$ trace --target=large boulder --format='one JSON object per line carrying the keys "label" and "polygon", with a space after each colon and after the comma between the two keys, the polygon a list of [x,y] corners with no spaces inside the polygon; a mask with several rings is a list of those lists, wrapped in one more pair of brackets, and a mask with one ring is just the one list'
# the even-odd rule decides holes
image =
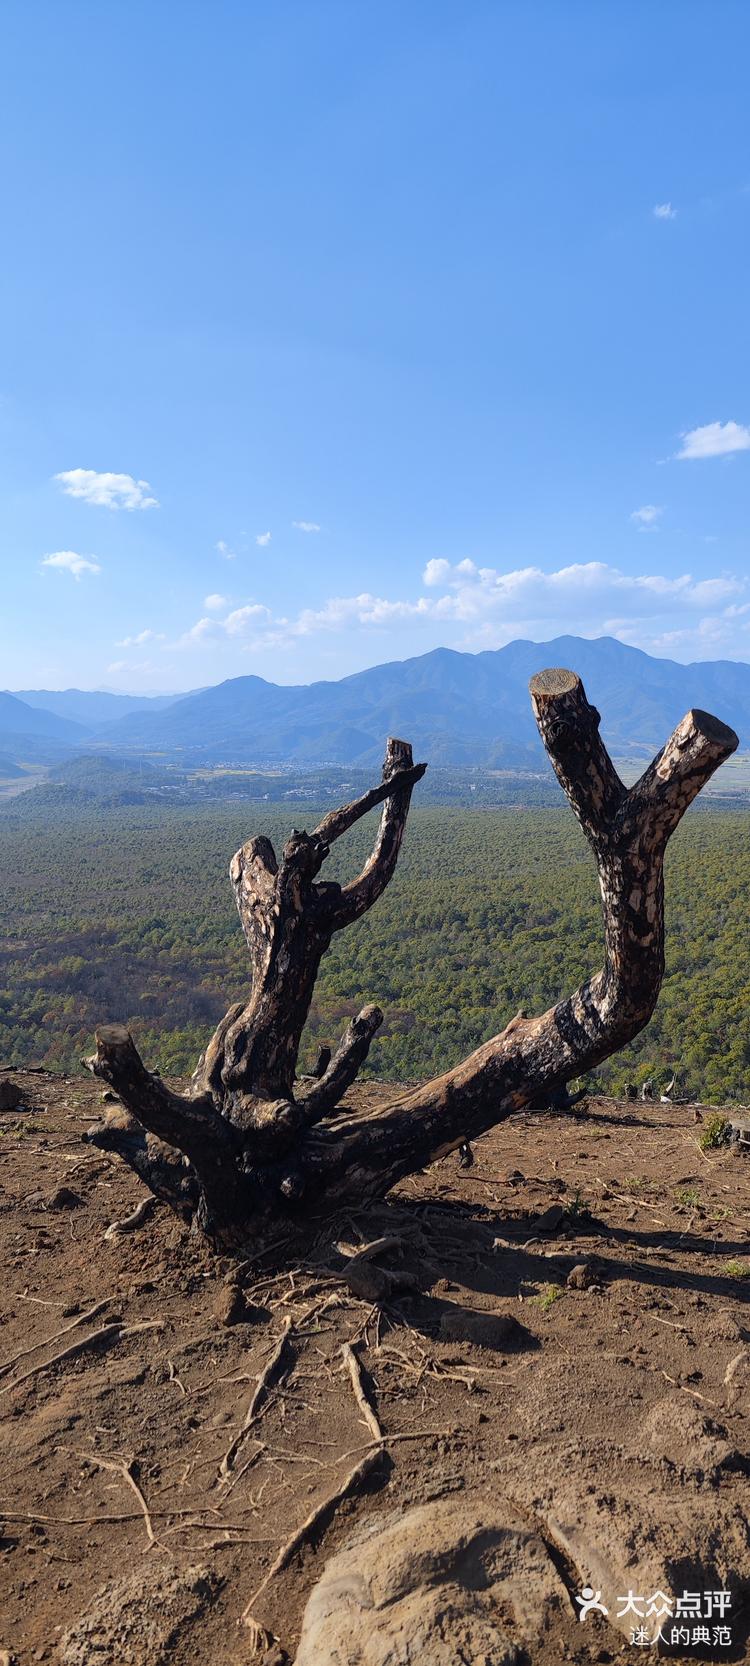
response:
{"label": "large boulder", "polygon": [[570,1600],[543,1543],[513,1509],[493,1500],[439,1501],[380,1519],[361,1530],[327,1565],[312,1592],[305,1611],[296,1666],[427,1666],[513,1666],[544,1635],[556,1613],[570,1614]]}

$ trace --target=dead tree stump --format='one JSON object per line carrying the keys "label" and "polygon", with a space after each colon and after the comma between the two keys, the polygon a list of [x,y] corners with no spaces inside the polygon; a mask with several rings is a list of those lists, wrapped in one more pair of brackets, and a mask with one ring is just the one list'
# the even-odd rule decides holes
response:
{"label": "dead tree stump", "polygon": [[[592,848],[599,872],[605,932],[605,965],[571,996],[537,1018],[519,1016],[457,1066],[372,1114],[343,1116],[336,1110],[355,1078],[383,1017],[379,1007],[368,1004],[348,1026],[333,1056],[321,1055],[313,1076],[296,1077],[299,1046],[321,960],[336,932],[351,924],[372,906],[394,874],[414,785],[424,773],[406,742],[389,739],[381,783],[354,802],[328,814],[312,833],[293,831],[278,860],[268,838],[252,838],[233,857],[230,874],[251,960],[251,995],[227,1011],[199,1063],[189,1094],[177,1095],[143,1065],[128,1030],[115,1024],[101,1027],[89,1069],[112,1086],[137,1123],[127,1130],[107,1122],[90,1131],[89,1140],[121,1154],[155,1192],[221,1246],[244,1244],[276,1217],[322,1213],[382,1197],[396,1182],[484,1132],[519,1108],[539,1103],[630,1041],[647,1024],[657,1000],[664,969],[663,859],[668,840],[692,800],[738,743],[733,731],[703,711],[690,711],[640,780],[628,791],[620,780],[599,735],[599,719],[575,673],[555,668],[531,679],[533,712],[553,767]],[[357,879],[345,886],[317,880],[331,844],[377,803],[384,805],[373,851]]]}

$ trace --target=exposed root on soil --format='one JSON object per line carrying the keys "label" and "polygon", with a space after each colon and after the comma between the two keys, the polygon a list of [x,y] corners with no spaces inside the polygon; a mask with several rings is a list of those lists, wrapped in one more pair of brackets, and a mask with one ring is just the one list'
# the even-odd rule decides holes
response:
{"label": "exposed root on soil", "polygon": [[131,1213],[119,1220],[115,1220],[109,1225],[104,1234],[104,1239],[108,1241],[135,1231],[150,1218],[155,1208],[156,1200],[153,1196],[147,1196],[135,1207]]}
{"label": "exposed root on soil", "polygon": [[7,1360],[0,1364],[0,1375],[4,1375],[21,1359],[46,1346],[57,1342],[65,1335],[82,1324],[98,1316],[111,1302],[114,1298],[105,1298],[83,1313],[79,1314],[73,1321],[51,1336],[18,1351]]}
{"label": "exposed root on soil", "polygon": [[342,1357],[348,1369],[356,1401],[363,1418],[375,1440],[381,1442],[384,1438],[376,1413],[365,1392],[360,1365],[349,1343],[344,1343],[341,1350]]}
{"label": "exposed root on soil", "polygon": [[[127,1460],[123,1458],[107,1458],[94,1453],[81,1453],[80,1456],[101,1468],[120,1475],[135,1495],[144,1520],[149,1545],[159,1543],[153,1528],[152,1518],[145,1498],[133,1474],[132,1468],[134,1460]],[[166,1545],[160,1547],[166,1549]]]}
{"label": "exposed root on soil", "polygon": [[181,1380],[177,1374],[172,1360],[168,1358],[166,1361],[169,1375],[168,1380],[175,1383],[183,1397],[186,1397],[187,1392]]}
{"label": "exposed root on soil", "polygon": [[234,1438],[222,1459],[219,1470],[219,1481],[224,1482],[229,1479],[236,1458],[250,1430],[259,1419],[261,1413],[260,1409],[285,1351],[293,1323],[289,1316],[284,1322],[284,1328],[275,1348],[257,1379],[256,1386],[248,1406],[241,1429]]}
{"label": "exposed root on soil", "polygon": [[51,1359],[36,1365],[20,1377],[0,1388],[0,1395],[9,1393],[22,1386],[36,1376],[65,1360],[73,1358],[91,1346],[104,1345],[108,1346],[123,1334],[123,1325],[119,1321],[106,1324],[86,1337],[81,1339],[55,1354]]}
{"label": "exposed root on soil", "polygon": [[288,1564],[298,1550],[302,1547],[318,1525],[332,1513],[340,1502],[365,1481],[380,1459],[384,1448],[384,1441],[382,1437],[369,1448],[336,1489],[325,1497],[313,1510],[282,1547],[271,1567],[243,1610],[238,1623],[243,1626],[256,1625],[252,1617],[252,1609],[268,1585]]}
{"label": "exposed root on soil", "polygon": [[92,1346],[110,1346],[116,1341],[145,1331],[164,1328],[164,1321],[158,1320],[140,1322],[126,1326],[120,1319],[106,1324],[90,1334],[55,1354],[48,1360],[37,1364],[24,1374],[0,1388],[0,1396],[9,1393],[22,1386],[33,1378],[65,1360],[74,1358]]}

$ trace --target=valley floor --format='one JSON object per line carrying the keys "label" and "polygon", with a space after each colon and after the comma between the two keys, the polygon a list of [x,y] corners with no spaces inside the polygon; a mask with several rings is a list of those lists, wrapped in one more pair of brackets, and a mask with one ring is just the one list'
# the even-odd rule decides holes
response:
{"label": "valley floor", "polygon": [[[511,1577],[501,1619],[532,1666],[639,1658],[634,1633],[655,1594],[702,1593],[702,1617],[661,1619],[683,1632],[668,1657],[746,1660],[750,1612],[747,1468],[750,1454],[750,1159],[732,1148],[702,1152],[694,1107],[590,1099],[573,1115],[521,1114],[477,1143],[469,1170],[454,1156],[398,1188],[386,1206],[341,1220],[306,1245],[292,1237],[254,1255],[237,1271],[194,1244],[163,1207],[130,1234],[104,1237],[146,1194],[121,1163],[81,1144],[81,1132],[102,1113],[100,1086],[84,1080],[17,1071],[26,1108],[0,1114],[0,1212],[4,1295],[0,1350],[0,1659],[100,1666],[235,1666],[294,1658],[306,1601],[327,1560],[359,1529],[419,1503],[451,1498],[528,1524],[548,1573],[517,1591]],[[370,1476],[325,1515],[251,1607],[266,1636],[237,1622],[286,1540],[347,1476],[370,1440],[340,1348],[350,1342],[386,1441]],[[343,1278],[347,1255],[384,1234],[399,1241],[378,1263],[413,1277],[381,1305]],[[290,1328],[279,1374],[229,1462],[257,1381],[287,1323]],[[610,1613],[578,1622],[575,1598],[589,1583]],[[351,1094],[357,1105],[383,1103],[396,1089],[368,1083]],[[642,1606],[616,1618],[630,1591]],[[710,1592],[731,1593],[725,1616]]]}

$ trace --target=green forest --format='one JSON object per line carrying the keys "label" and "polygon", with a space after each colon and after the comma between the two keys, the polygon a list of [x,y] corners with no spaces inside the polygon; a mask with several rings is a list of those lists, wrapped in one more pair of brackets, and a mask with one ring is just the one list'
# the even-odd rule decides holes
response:
{"label": "green forest", "polygon": [[[263,832],[279,847],[293,825],[312,827],[319,815],[306,804],[233,804],[58,807],[56,815],[8,806],[0,817],[0,866],[4,884],[0,930],[0,1063],[74,1071],[92,1046],[95,1023],[116,1020],[128,1022],[146,1061],[166,1075],[190,1072],[219,1015],[247,990],[248,961],[226,871],[233,851],[251,834]],[[595,866],[569,809],[418,807],[413,808],[395,880],[363,921],[336,937],[323,963],[303,1049],[303,1063],[321,1041],[335,1043],[348,1018],[368,999],[383,1005],[386,1021],[371,1051],[366,1073],[402,1083],[439,1072],[502,1027],[517,1010],[542,1011],[599,965],[602,937]],[[597,1072],[597,1088],[620,1092],[650,1076],[657,1086],[677,1071],[677,1093],[715,1103],[750,1098],[750,813],[699,808],[689,813],[669,847],[667,866],[667,972],[656,1016],[635,1043]],[[375,815],[337,844],[323,876],[340,878],[357,870],[373,839]]]}

